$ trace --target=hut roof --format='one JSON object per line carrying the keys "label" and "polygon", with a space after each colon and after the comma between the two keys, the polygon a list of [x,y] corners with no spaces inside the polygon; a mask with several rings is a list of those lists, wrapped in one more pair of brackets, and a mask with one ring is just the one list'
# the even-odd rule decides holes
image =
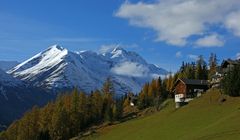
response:
{"label": "hut roof", "polygon": [[187,85],[208,85],[208,81],[206,80],[191,79],[182,78],[180,78],[176,81],[175,85],[180,81],[181,81]]}

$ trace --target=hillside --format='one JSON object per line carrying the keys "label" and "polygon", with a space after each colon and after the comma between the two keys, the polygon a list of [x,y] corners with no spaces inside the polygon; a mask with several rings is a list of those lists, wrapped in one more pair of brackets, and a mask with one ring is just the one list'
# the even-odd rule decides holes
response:
{"label": "hillside", "polygon": [[2,128],[1,124],[2,125],[6,126],[10,124],[16,119],[21,117],[25,111],[29,110],[32,106],[37,105],[41,106],[45,104],[49,101],[55,98],[54,97],[54,96],[47,93],[44,90],[32,87],[27,87],[24,82],[21,81],[4,72],[4,71],[0,69],[0,132]]}
{"label": "hillside", "polygon": [[168,106],[161,111],[153,115],[133,120],[113,126],[110,126],[97,131],[96,135],[92,136],[85,139],[111,140],[109,139],[120,140],[132,140],[136,139],[140,140],[151,139],[180,139],[184,140],[189,139],[212,139],[240,139],[240,117],[240,98],[238,97],[232,98],[225,95],[226,101],[222,103],[219,101],[223,98],[217,90],[214,91],[210,91],[201,97],[189,103],[188,105],[176,110],[174,107],[174,102],[170,99]]}

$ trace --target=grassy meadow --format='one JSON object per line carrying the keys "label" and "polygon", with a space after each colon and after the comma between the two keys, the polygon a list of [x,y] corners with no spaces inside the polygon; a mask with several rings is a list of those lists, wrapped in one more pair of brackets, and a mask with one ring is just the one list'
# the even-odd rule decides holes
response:
{"label": "grassy meadow", "polygon": [[[175,109],[175,105],[173,100],[167,100],[167,106],[160,111],[151,115],[131,120],[126,122],[111,126],[105,127],[101,129],[97,130],[97,133],[83,139],[110,140],[149,140],[153,139],[166,140],[170,139],[187,140],[198,139],[205,140],[209,139],[213,140],[240,139],[240,97],[231,97],[223,95],[222,96],[218,90],[211,90],[206,93],[202,96],[190,102],[189,104],[178,109]],[[223,102],[220,101],[224,98],[227,100]]]}

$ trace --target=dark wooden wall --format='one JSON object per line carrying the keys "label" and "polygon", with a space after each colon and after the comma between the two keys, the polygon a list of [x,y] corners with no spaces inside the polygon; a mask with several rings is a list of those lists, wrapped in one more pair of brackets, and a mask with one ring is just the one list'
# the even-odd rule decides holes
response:
{"label": "dark wooden wall", "polygon": [[175,90],[176,88],[175,92],[177,92],[174,94],[186,94],[187,87],[186,86],[183,82],[179,81],[177,84]]}

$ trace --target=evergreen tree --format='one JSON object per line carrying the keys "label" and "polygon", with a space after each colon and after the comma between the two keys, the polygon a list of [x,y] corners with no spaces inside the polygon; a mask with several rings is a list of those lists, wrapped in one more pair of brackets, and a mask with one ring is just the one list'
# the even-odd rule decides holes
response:
{"label": "evergreen tree", "polygon": [[113,118],[114,120],[118,120],[121,119],[123,112],[123,98],[121,98],[115,101],[117,102],[114,104],[113,111]]}
{"label": "evergreen tree", "polygon": [[173,98],[173,94],[169,92],[167,84],[168,84],[168,79],[164,79],[162,83],[163,87],[162,85],[163,89],[163,94],[162,92],[163,96],[169,97],[167,96],[169,96]]}
{"label": "evergreen tree", "polygon": [[236,65],[232,70],[228,71],[226,75],[225,75],[223,80],[222,81],[222,85],[224,94],[226,94],[232,96],[240,96],[240,65]]}
{"label": "evergreen tree", "polygon": [[208,76],[207,64],[206,63],[204,60],[203,56],[201,54],[198,58],[196,67],[196,71],[195,75],[196,79],[198,79],[207,80]]}
{"label": "evergreen tree", "polygon": [[107,78],[106,82],[104,84],[102,89],[104,101],[103,99],[103,109],[104,119],[107,121],[112,121],[113,119],[113,108],[114,102],[113,98],[114,94],[114,89],[113,84],[110,78]]}
{"label": "evergreen tree", "polygon": [[38,124],[39,117],[38,119],[39,115],[39,109],[37,107],[33,107],[32,111],[30,112],[25,113],[25,117],[20,121],[19,120],[18,127],[18,135],[17,139],[21,140],[22,139],[36,139],[38,134],[39,122]]}
{"label": "evergreen tree", "polygon": [[40,117],[39,119],[40,113],[40,109],[38,107],[34,106],[31,111],[29,115],[29,118],[27,117],[29,120],[27,121],[29,121],[28,125],[29,129],[29,135],[30,139],[36,139],[39,131],[39,127],[40,127],[39,123]]}
{"label": "evergreen tree", "polygon": [[103,118],[102,110],[103,108],[103,101],[100,91],[96,90],[93,94],[92,98],[93,100],[93,106],[95,107],[93,107],[95,114],[94,113],[94,118],[95,122],[100,122]]}
{"label": "evergreen tree", "polygon": [[39,130],[41,134],[39,135],[49,135],[49,131],[51,128],[52,113],[54,110],[54,104],[50,102],[51,103],[49,103],[41,110],[39,119],[39,123],[40,127]]}
{"label": "evergreen tree", "polygon": [[80,102],[79,95],[77,89],[74,89],[72,94],[71,97],[71,105],[69,113],[70,115],[70,132],[71,134],[69,135],[77,135],[78,132],[80,132],[81,126],[81,120],[80,118],[81,114],[79,110],[79,106]]}
{"label": "evergreen tree", "polygon": [[21,121],[16,121],[12,123],[8,128],[6,132],[3,137],[3,140],[6,140],[4,139],[9,140],[19,140],[20,131],[19,127],[20,123],[19,122]]}
{"label": "evergreen tree", "polygon": [[86,119],[86,115],[85,117],[86,110],[87,98],[85,94],[86,93],[80,92],[79,97],[79,109],[78,107],[79,111],[80,116],[79,114],[80,124],[80,128],[83,129],[85,128],[87,120]]}
{"label": "evergreen tree", "polygon": [[148,90],[149,86],[149,83],[146,83],[143,87],[140,93],[139,92],[138,101],[138,107],[139,109],[143,109],[147,107],[148,105],[148,96],[149,90],[148,92],[149,88]]}
{"label": "evergreen tree", "polygon": [[214,75],[217,71],[217,64],[218,66],[217,62],[217,58],[216,54],[211,53],[209,59],[209,77],[208,75],[209,79],[210,79],[212,75]]}
{"label": "evergreen tree", "polygon": [[51,137],[55,139],[56,140],[64,140],[70,138],[70,134],[68,126],[69,120],[68,121],[69,115],[68,117],[67,112],[65,108],[63,103],[63,99],[59,99],[59,100],[56,105],[55,109],[52,116],[52,127],[50,133]]}
{"label": "evergreen tree", "polygon": [[159,77],[156,81],[156,90],[155,88],[156,92],[156,95],[154,101],[154,105],[158,108],[160,104],[164,97],[163,96],[163,90],[161,77]]}
{"label": "evergreen tree", "polygon": [[123,109],[124,108],[131,106],[130,105],[130,101],[129,97],[124,97]]}
{"label": "evergreen tree", "polygon": [[170,73],[168,78],[167,79],[167,83],[166,88],[167,86],[167,91],[171,93],[173,88],[174,83],[173,79],[174,81],[172,74],[173,73]]}
{"label": "evergreen tree", "polygon": [[207,80],[208,78],[208,70],[206,62],[204,60],[203,65],[203,69],[202,67],[203,72],[201,80],[202,79]]}
{"label": "evergreen tree", "polygon": [[161,77],[157,77],[159,78],[156,80],[156,95],[157,97],[161,97],[162,93],[162,89],[163,89],[162,85],[162,81]]}
{"label": "evergreen tree", "polygon": [[138,104],[138,109],[140,109],[140,110],[145,108],[146,100],[145,93],[144,95],[143,91],[141,91],[138,97],[138,102],[137,106]]}
{"label": "evergreen tree", "polygon": [[38,135],[37,134],[37,139],[35,140],[51,140],[51,138],[48,130],[46,131],[40,131]]}
{"label": "evergreen tree", "polygon": [[153,85],[152,84],[154,83],[150,83],[148,88],[147,99],[147,106],[149,106],[153,105],[154,93]]}

